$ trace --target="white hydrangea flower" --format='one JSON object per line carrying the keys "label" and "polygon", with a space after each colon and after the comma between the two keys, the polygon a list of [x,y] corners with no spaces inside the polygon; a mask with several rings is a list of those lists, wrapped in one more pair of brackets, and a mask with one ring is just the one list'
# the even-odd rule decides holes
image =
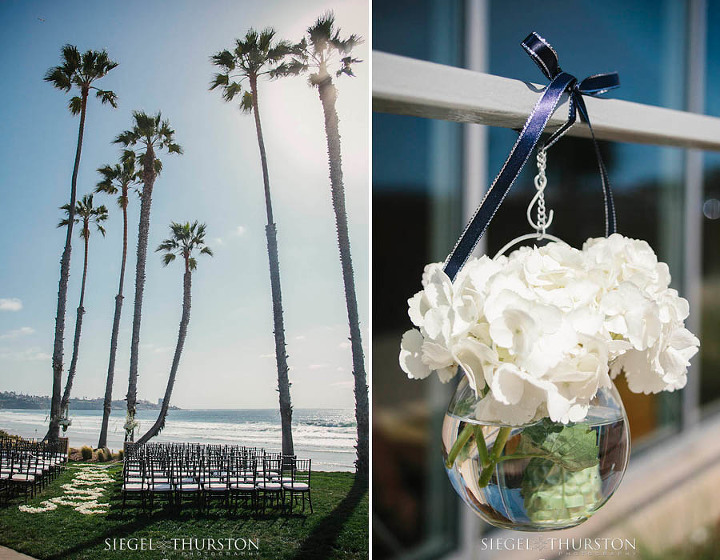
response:
{"label": "white hydrangea flower", "polygon": [[415,327],[402,335],[400,365],[410,378],[423,379],[435,371],[444,383],[462,371],[479,398],[475,413],[479,420],[516,425],[547,417],[564,423],[584,420],[591,400],[600,388],[611,386],[611,378],[624,371],[631,391],[650,393],[683,388],[690,359],[698,350],[699,342],[682,324],[689,314],[688,303],[669,287],[670,273],[647,243],[614,234],[607,238],[589,239],[580,251],[562,243],[550,243],[540,248],[521,247],[508,256],[471,258],[452,283],[439,262],[426,266],[422,278],[423,289],[408,300],[408,314]]}

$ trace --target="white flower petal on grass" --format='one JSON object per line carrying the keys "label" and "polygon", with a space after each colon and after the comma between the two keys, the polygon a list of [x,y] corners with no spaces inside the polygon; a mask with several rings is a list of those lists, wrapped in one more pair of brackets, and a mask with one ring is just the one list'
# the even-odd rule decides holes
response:
{"label": "white flower petal on grass", "polygon": [[36,507],[24,505],[21,505],[17,508],[21,511],[27,513],[32,513],[32,514],[50,511],[57,509],[57,505],[49,501],[43,501]]}

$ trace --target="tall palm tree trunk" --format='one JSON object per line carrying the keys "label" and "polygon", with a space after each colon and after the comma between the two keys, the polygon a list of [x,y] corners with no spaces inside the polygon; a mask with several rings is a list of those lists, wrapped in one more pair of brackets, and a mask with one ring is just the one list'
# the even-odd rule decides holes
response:
{"label": "tall palm tree trunk", "polygon": [[98,444],[98,448],[105,448],[107,445],[107,436],[109,421],[112,405],[112,392],[114,381],[115,364],[121,316],[122,311],[124,286],[124,279],[127,256],[128,223],[127,212],[127,188],[123,186],[122,197],[126,201],[123,207],[123,243],[121,265],[118,292],[115,298],[115,307],[112,331],[109,361],[103,407],[103,416]]}
{"label": "tall palm tree trunk", "polygon": [[294,455],[294,448],[292,434],[292,410],[288,372],[282,301],[276,224],[274,223],[271,198],[268,168],[259,112],[257,84],[257,78],[253,76],[250,80],[253,105],[253,110],[260,153],[263,177],[267,219],[266,232],[268,251],[273,309],[274,331],[276,360],[278,372],[278,386],[282,436],[282,453],[288,455]]}
{"label": "tall palm tree trunk", "polygon": [[185,341],[190,317],[191,299],[191,273],[186,262],[186,270],[184,276],[184,284],[183,307],[177,343],[169,377],[159,416],[153,425],[138,441],[138,445],[145,443],[160,432],[164,427],[170,403],[181,355]]}
{"label": "tall palm tree trunk", "polygon": [[83,316],[85,312],[84,307],[84,298],[88,266],[88,258],[89,238],[85,236],[84,243],[84,259],[80,301],[77,310],[73,350],[69,371],[61,403],[61,411],[64,413],[69,404],[69,400],[74,380],[78,360]]}
{"label": "tall palm tree trunk", "polygon": [[[152,192],[156,175],[154,168],[155,156],[153,147],[150,143],[144,156],[143,185],[140,213],[137,253],[135,296],[130,361],[129,381],[127,397],[127,408],[129,418],[134,419],[136,411],[138,369],[139,357],[139,345],[145,277],[152,197]],[[126,433],[126,441],[134,441],[134,428],[130,433]]]}
{"label": "tall palm tree trunk", "polygon": [[68,221],[65,244],[61,260],[61,268],[58,293],[58,299],[55,328],[54,345],[52,362],[53,380],[49,429],[44,439],[55,442],[59,437],[59,424],[61,413],[61,392],[63,364],[65,319],[72,247],[72,238],[77,190],[77,180],[81,155],[86,114],[88,91],[83,89],[81,93],[81,105],[80,120],[75,158],[71,182],[71,193],[68,214]]}
{"label": "tall palm tree trunk", "polygon": [[366,478],[369,472],[369,406],[368,391],[355,285],[350,245],[342,170],[339,122],[335,104],[338,92],[329,77],[318,88],[324,114],[329,163],[333,207],[335,214],[338,242],[349,324],[355,386],[354,390],[356,403],[357,443],[356,471]]}

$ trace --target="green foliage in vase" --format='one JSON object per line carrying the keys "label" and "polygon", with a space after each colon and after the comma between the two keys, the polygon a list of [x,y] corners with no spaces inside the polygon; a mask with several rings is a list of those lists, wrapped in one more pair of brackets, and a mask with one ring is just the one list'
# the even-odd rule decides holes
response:
{"label": "green foliage in vase", "polygon": [[601,482],[598,466],[598,449],[596,433],[585,424],[564,425],[545,419],[524,430],[514,455],[533,456],[525,470],[521,491],[528,517],[534,522],[568,520],[576,519],[590,515],[601,498]]}
{"label": "green foliage in vase", "polygon": [[571,472],[583,470],[598,465],[598,456],[597,435],[589,426],[581,424],[571,424],[565,425],[553,422],[546,417],[540,422],[525,429],[514,455],[525,455],[548,460]]}
{"label": "green foliage in vase", "polygon": [[534,458],[529,463],[525,471],[521,491],[527,515],[534,522],[548,521],[553,522],[574,520],[591,515],[601,498],[601,481],[597,465],[576,471],[567,470],[558,463],[548,459]]}

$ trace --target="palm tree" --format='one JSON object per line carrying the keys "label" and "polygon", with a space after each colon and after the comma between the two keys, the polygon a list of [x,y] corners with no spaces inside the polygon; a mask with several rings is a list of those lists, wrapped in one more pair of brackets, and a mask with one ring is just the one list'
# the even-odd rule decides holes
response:
{"label": "palm tree", "polygon": [[111,339],[110,352],[104,400],[103,409],[103,417],[99,439],[98,448],[105,448],[107,443],[107,433],[112,404],[112,392],[114,381],[115,364],[121,315],[122,311],[125,272],[127,256],[128,226],[128,217],[127,210],[129,199],[129,191],[139,181],[139,177],[135,162],[135,154],[131,151],[125,151],[120,163],[113,166],[107,165],[97,169],[103,178],[97,185],[95,192],[111,195],[119,194],[117,201],[123,213],[123,235],[122,254],[118,292],[115,298],[115,307]]}
{"label": "palm tree", "polygon": [[143,185],[142,189],[137,251],[135,295],[130,361],[129,382],[127,396],[126,442],[134,440],[139,350],[139,343],[145,276],[152,196],[155,181],[162,168],[162,163],[156,156],[156,151],[165,150],[169,153],[182,154],[182,149],[174,140],[174,132],[168,120],[162,120],[161,113],[150,115],[136,110],[133,114],[134,123],[133,128],[118,135],[115,142],[134,152],[140,168],[139,172]]}
{"label": "palm tree", "polygon": [[95,225],[98,232],[105,236],[105,230],[102,224],[108,217],[107,208],[103,205],[94,208],[93,201],[93,194],[83,196],[76,204],[75,212],[71,212],[70,205],[65,205],[60,208],[66,211],[68,216],[59,223],[57,227],[67,227],[70,219],[74,219],[76,223],[81,224],[80,236],[84,241],[84,258],[80,297],[77,313],[72,357],[64,391],[61,402],[63,430],[68,427],[67,418],[70,395],[75,376],[78,359],[83,317],[85,312],[84,305],[84,300],[88,267],[88,255],[91,224]]}
{"label": "palm tree", "polygon": [[307,31],[307,36],[300,44],[302,52],[291,61],[281,66],[276,73],[282,75],[309,73],[308,81],[311,86],[317,88],[324,116],[330,175],[332,203],[335,215],[338,242],[349,324],[355,386],[357,437],[357,451],[356,468],[358,473],[367,478],[369,466],[369,403],[367,382],[351,253],[342,169],[339,121],[336,106],[337,93],[330,67],[335,64],[334,73],[336,78],[345,75],[353,77],[352,65],[361,61],[351,56],[352,49],[363,41],[361,37],[353,34],[344,39],[340,37],[341,30],[335,27],[334,14],[329,12],[319,18]]}
{"label": "palm tree", "polygon": [[104,76],[111,70],[117,66],[116,62],[110,60],[106,52],[89,50],[81,55],[77,47],[67,44],[61,48],[62,64],[48,70],[44,79],[58,89],[68,92],[75,86],[80,90],[80,95],[70,98],[69,109],[73,115],[80,115],[80,119],[77,144],[71,183],[68,222],[64,249],[62,254],[57,307],[52,365],[53,371],[53,386],[49,427],[45,438],[54,441],[59,437],[59,431],[61,411],[61,389],[63,364],[65,320],[72,245],[72,237],[77,191],[77,180],[83,140],[88,96],[93,89],[103,104],[108,103],[113,107],[117,107],[116,96],[112,91],[98,89],[93,83]]}
{"label": "palm tree", "polygon": [[197,269],[197,261],[193,255],[196,250],[200,254],[213,255],[211,249],[205,245],[205,235],[206,225],[196,221],[191,224],[187,222],[183,224],[173,222],[170,226],[172,236],[163,241],[155,251],[163,251],[163,265],[166,266],[175,260],[176,256],[181,256],[184,264],[183,299],[182,312],[177,342],[169,377],[159,416],[151,428],[138,440],[138,444],[143,444],[156,435],[164,428],[172,393],[187,332],[190,317],[192,272]]}
{"label": "palm tree", "polygon": [[275,32],[272,28],[268,28],[259,33],[253,29],[249,30],[243,39],[237,39],[234,49],[221,51],[212,57],[212,62],[222,70],[214,76],[210,89],[221,88],[224,100],[230,102],[241,93],[240,109],[244,112],[252,112],[254,117],[262,167],[267,222],[266,229],[273,309],[275,348],[282,433],[282,454],[294,455],[292,433],[292,413],[285,338],[276,226],[273,215],[267,159],[263,137],[259,110],[258,79],[264,76],[271,77],[281,65],[284,58],[297,52],[297,46],[285,41],[274,42]]}

